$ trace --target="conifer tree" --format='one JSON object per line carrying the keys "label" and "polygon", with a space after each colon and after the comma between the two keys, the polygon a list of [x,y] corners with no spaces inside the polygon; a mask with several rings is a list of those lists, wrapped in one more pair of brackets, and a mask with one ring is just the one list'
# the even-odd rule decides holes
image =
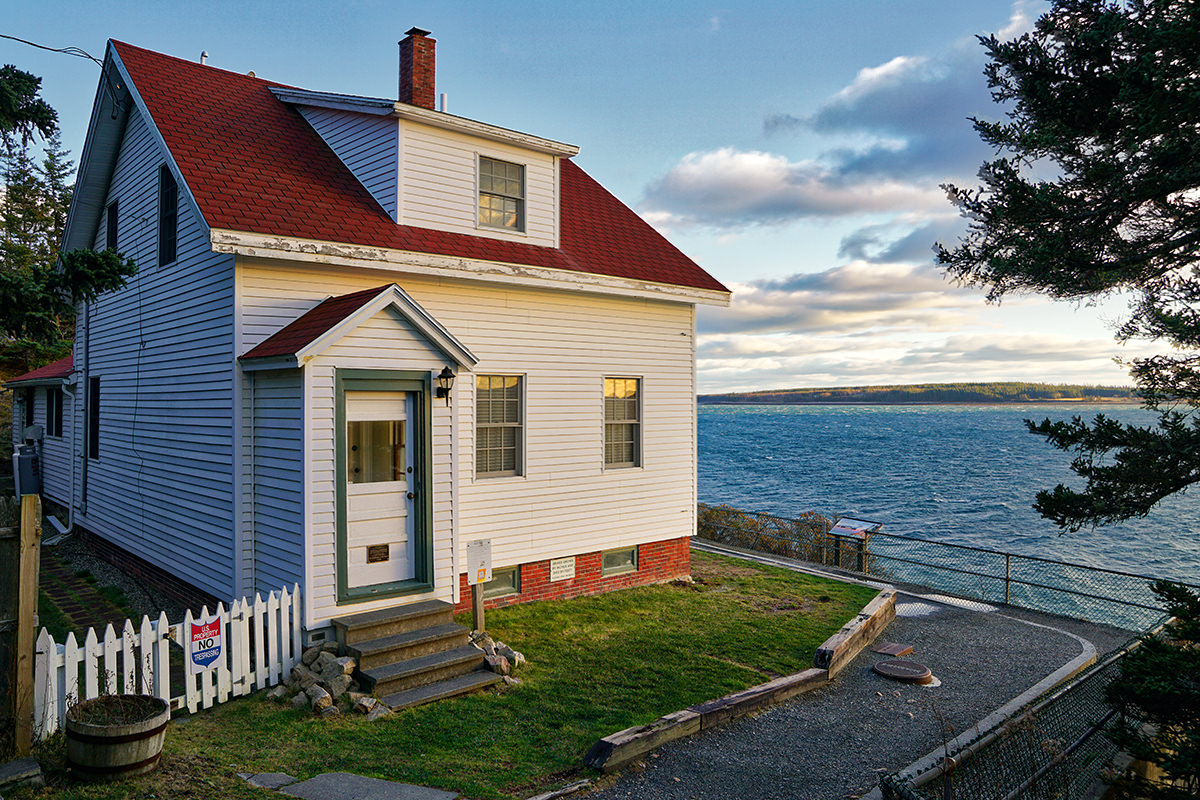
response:
{"label": "conifer tree", "polygon": [[[1131,362],[1131,373],[1145,405],[1159,413],[1157,426],[1131,426],[1101,415],[1092,420],[1026,422],[1057,448],[1074,453],[1072,468],[1084,481],[1081,489],[1060,486],[1039,492],[1034,508],[1064,530],[1075,530],[1143,516],[1160,500],[1200,482],[1200,168],[1200,4],[1190,0],[1056,0],[1032,31],[1012,41],[981,38],[991,60],[985,71],[994,100],[1008,105],[1006,122],[973,121],[980,137],[998,153],[979,170],[980,188],[944,187],[969,223],[967,235],[954,246],[936,245],[937,258],[951,276],[987,289],[990,300],[1021,291],[1086,301],[1122,291],[1135,298],[1117,336],[1162,342],[1163,354]],[[1110,688],[1110,699],[1123,713],[1118,740],[1134,754],[1159,762],[1167,782],[1132,780],[1130,793],[1159,800],[1200,797],[1200,598],[1183,586],[1160,584],[1154,588],[1178,620],[1162,638],[1150,639],[1124,661],[1123,674]]]}

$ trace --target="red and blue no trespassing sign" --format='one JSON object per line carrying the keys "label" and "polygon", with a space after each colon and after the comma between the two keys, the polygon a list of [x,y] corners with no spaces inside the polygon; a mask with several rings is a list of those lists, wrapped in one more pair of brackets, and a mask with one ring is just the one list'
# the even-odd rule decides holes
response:
{"label": "red and blue no trespassing sign", "polygon": [[224,629],[220,616],[214,616],[190,623],[188,634],[188,655],[187,660],[189,673],[194,674],[216,667],[220,661],[223,649]]}

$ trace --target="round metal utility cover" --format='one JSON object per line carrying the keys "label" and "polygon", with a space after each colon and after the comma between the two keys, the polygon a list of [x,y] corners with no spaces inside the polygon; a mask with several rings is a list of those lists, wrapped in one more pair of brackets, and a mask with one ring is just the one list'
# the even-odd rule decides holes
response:
{"label": "round metal utility cover", "polygon": [[923,665],[916,662],[899,659],[889,659],[874,664],[872,668],[876,673],[888,678],[903,682],[923,685],[931,683],[933,679],[930,669]]}

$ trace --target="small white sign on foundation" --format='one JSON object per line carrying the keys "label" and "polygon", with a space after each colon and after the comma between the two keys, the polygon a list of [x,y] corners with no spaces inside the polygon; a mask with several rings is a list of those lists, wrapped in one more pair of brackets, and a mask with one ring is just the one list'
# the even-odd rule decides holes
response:
{"label": "small white sign on foundation", "polygon": [[575,557],[565,557],[567,558],[552,559],[550,562],[550,576],[549,578],[551,582],[573,579],[575,575],[576,562]]}

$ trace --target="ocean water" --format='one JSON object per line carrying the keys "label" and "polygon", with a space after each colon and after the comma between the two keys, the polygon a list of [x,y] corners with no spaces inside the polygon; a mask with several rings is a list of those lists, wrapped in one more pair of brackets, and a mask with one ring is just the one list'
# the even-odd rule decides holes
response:
{"label": "ocean water", "polygon": [[1126,422],[1144,424],[1154,421],[1156,415],[1136,407],[1069,404],[976,406],[700,406],[698,428],[699,500],[787,516],[810,510],[830,516],[845,515],[883,522],[885,532],[994,549],[1200,583],[1200,490],[1168,498],[1146,518],[1074,533],[1063,533],[1031,509],[1037,491],[1060,483],[1080,485],[1068,466],[1072,457],[1027,431],[1022,420],[1106,414]]}

